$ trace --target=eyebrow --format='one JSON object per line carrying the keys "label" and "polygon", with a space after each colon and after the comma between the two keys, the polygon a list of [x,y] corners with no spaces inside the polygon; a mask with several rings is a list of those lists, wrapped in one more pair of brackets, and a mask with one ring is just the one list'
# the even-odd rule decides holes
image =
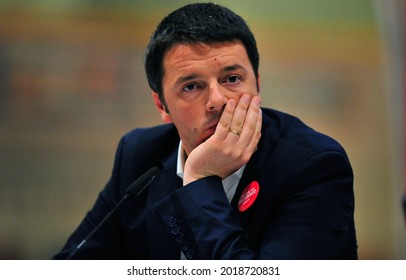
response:
{"label": "eyebrow", "polygon": [[224,67],[222,70],[225,72],[227,72],[237,70],[244,70],[245,72],[245,68],[242,66],[238,64],[234,64],[234,65]]}
{"label": "eyebrow", "polygon": [[178,84],[192,80],[198,78],[198,75],[194,74],[189,75],[180,77],[176,80],[176,84]]}
{"label": "eyebrow", "polygon": [[[199,77],[199,75],[195,74],[190,74],[192,75],[183,76],[179,77],[176,81],[175,84],[181,84],[185,82],[193,80]],[[226,66],[222,68],[222,72],[230,72],[236,70],[243,70],[244,72],[246,71],[244,67],[239,64],[233,64],[235,65]]]}

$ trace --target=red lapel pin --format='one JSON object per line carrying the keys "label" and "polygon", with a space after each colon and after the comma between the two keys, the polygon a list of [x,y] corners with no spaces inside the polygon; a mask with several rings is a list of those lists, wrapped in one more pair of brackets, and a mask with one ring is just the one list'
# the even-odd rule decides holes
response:
{"label": "red lapel pin", "polygon": [[257,181],[253,181],[244,189],[242,193],[238,202],[238,208],[240,212],[243,212],[247,210],[255,201],[258,195],[259,191],[259,185]]}

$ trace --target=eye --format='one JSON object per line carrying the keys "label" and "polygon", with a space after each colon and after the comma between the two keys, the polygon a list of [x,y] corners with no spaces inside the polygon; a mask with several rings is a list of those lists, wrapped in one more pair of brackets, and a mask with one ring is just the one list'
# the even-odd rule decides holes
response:
{"label": "eye", "polygon": [[197,85],[195,84],[189,84],[185,86],[185,88],[184,86],[182,90],[186,92],[187,92],[197,89]]}
{"label": "eye", "polygon": [[240,77],[236,75],[229,75],[231,76],[227,76],[224,81],[225,83],[230,84],[235,84],[240,82],[241,81],[241,77]]}

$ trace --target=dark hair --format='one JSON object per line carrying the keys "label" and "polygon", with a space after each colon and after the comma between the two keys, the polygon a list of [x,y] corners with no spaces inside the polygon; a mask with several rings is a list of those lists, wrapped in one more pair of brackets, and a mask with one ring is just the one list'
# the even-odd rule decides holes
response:
{"label": "dark hair", "polygon": [[176,10],[162,20],[153,34],[149,43],[146,49],[144,58],[146,74],[150,88],[159,94],[161,101],[164,102],[162,84],[162,79],[164,74],[163,63],[163,58],[167,50],[176,44],[185,44],[202,43],[209,44],[222,42],[241,41],[245,48],[253,68],[256,77],[258,80],[259,56],[254,36],[247,25],[244,19],[227,8],[213,3],[197,3],[187,5]]}

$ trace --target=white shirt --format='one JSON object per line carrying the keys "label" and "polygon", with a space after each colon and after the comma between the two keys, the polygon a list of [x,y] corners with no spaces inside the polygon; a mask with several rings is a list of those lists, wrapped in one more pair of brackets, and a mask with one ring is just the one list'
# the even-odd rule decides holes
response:
{"label": "white shirt", "polygon": [[[240,169],[223,180],[222,179],[222,184],[225,192],[229,201],[230,203],[236,191],[236,189],[241,178],[246,165],[243,165]],[[177,164],[177,175],[181,178],[183,179],[184,169],[185,158],[185,154],[183,151],[182,145],[182,141],[180,140],[178,151]]]}

